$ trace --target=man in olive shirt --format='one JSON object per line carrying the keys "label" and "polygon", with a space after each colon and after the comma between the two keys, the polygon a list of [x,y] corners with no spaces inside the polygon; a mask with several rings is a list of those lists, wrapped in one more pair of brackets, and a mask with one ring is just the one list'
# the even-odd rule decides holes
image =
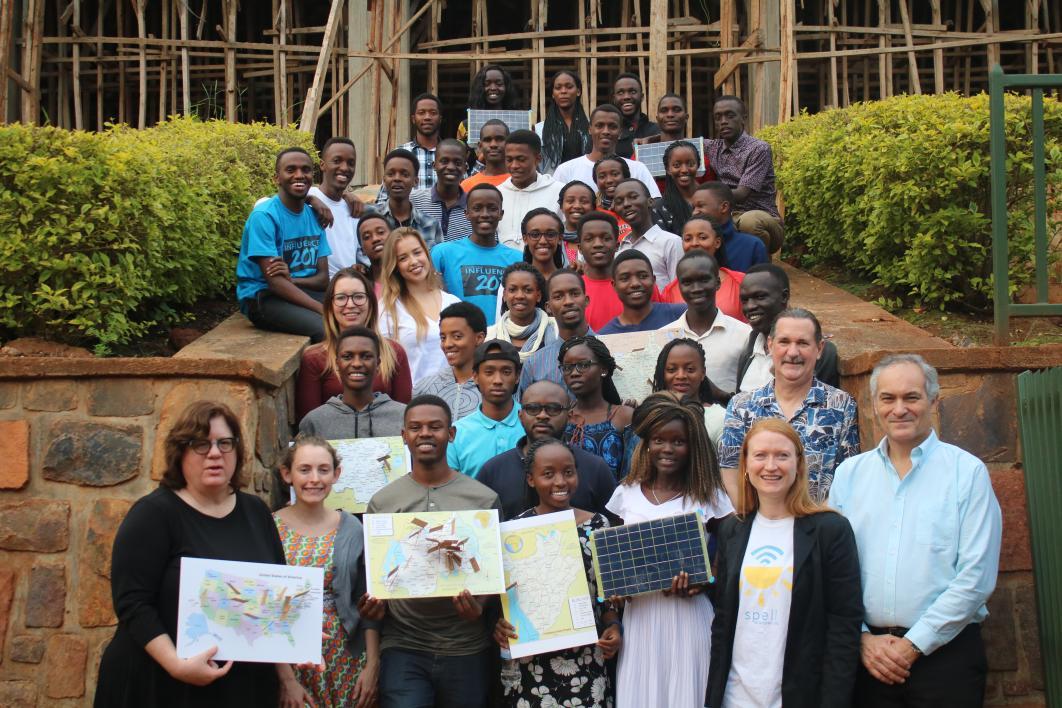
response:
{"label": "man in olive shirt", "polygon": [[[379,683],[379,704],[381,708],[410,708],[433,705],[439,708],[486,708],[491,683],[497,680],[493,660],[497,652],[490,639],[491,626],[484,610],[493,597],[473,597],[467,590],[454,597],[387,601],[381,636],[381,667]],[[406,407],[402,434],[411,458],[411,472],[380,489],[369,502],[366,513],[396,513],[500,509],[498,494],[471,478],[447,467],[446,450],[455,433],[448,405],[435,395],[414,396]]]}

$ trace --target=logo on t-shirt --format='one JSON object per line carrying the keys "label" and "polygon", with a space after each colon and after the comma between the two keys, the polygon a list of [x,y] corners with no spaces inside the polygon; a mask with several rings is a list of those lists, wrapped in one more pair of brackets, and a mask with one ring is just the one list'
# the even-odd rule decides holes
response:
{"label": "logo on t-shirt", "polygon": [[744,619],[757,624],[777,624],[779,619],[774,600],[784,593],[791,593],[793,565],[782,565],[787,556],[782,549],[772,545],[764,545],[749,552],[748,556],[753,563],[746,562],[742,570],[741,585],[741,592],[748,596],[757,595],[754,608],[745,610]]}
{"label": "logo on t-shirt", "polygon": [[504,268],[493,265],[462,265],[460,269],[464,298],[475,296],[496,296],[501,285],[501,279]]}
{"label": "logo on t-shirt", "polygon": [[308,269],[315,269],[320,239],[319,235],[309,235],[286,239],[283,243],[283,258],[288,265],[293,277],[298,277],[296,272]]}

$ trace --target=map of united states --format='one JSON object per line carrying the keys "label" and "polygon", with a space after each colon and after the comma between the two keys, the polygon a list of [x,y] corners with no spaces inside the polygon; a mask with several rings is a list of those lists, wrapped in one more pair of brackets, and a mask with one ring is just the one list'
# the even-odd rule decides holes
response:
{"label": "map of united states", "polygon": [[285,584],[272,584],[264,580],[246,578],[207,570],[200,585],[199,601],[203,614],[190,616],[185,627],[192,640],[209,633],[207,624],[202,618],[220,627],[228,628],[251,644],[263,636],[284,636],[291,644],[295,643],[292,628],[309,601],[311,588],[308,583],[304,586],[292,588]]}

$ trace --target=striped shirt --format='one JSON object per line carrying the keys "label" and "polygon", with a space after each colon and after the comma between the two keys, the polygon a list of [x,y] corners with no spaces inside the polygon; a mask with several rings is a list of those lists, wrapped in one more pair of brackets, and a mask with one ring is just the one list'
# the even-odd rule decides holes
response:
{"label": "striped shirt", "polygon": [[465,212],[467,204],[467,195],[462,191],[458,202],[452,207],[448,208],[438,193],[437,186],[433,186],[429,189],[417,189],[410,196],[410,201],[416,209],[439,224],[442,232],[442,241],[450,241],[470,236],[473,230]]}

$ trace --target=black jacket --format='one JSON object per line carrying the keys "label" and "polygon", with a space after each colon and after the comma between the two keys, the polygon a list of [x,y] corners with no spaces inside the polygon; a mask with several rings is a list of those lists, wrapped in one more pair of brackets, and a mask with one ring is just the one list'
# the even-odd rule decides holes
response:
{"label": "black jacket", "polygon": [[[825,340],[823,351],[817,362],[815,368],[815,378],[835,388],[840,388],[839,358],[836,346],[831,341]],[[759,333],[753,329],[738,361],[736,378],[735,378],[737,389],[740,390],[740,384],[752,361],[754,347]]]}
{"label": "black jacket", "polygon": [[[782,703],[785,708],[846,708],[852,705],[852,693],[860,658],[861,626],[864,614],[858,557],[854,535],[848,521],[834,511],[796,518],[794,525],[794,563],[792,597],[782,676]],[[711,660],[706,706],[721,707],[731,665],[740,594],[739,577],[754,518],[754,514],[742,519],[732,515],[723,521],[718,532],[717,568],[714,599],[715,615],[712,627]]]}

